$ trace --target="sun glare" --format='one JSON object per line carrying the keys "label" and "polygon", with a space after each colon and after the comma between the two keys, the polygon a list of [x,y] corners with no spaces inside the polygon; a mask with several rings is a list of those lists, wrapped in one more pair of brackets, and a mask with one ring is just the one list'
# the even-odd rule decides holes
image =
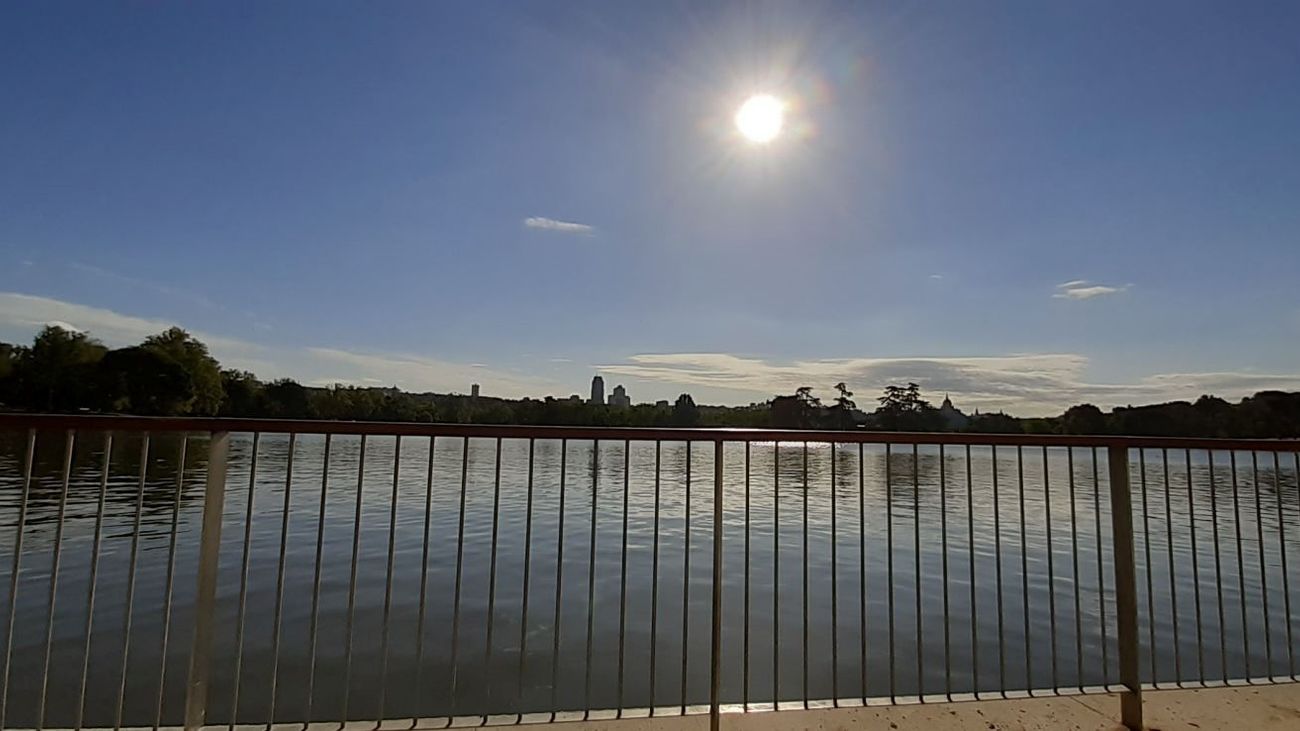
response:
{"label": "sun glare", "polygon": [[758,94],[748,98],[735,114],[735,126],[747,140],[757,144],[766,144],[774,140],[780,133],[784,124],[785,104],[780,99],[768,94]]}

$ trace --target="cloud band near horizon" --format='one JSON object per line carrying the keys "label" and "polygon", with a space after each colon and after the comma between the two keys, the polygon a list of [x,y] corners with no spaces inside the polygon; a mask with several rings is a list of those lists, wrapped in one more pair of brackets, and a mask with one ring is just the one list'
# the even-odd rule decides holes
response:
{"label": "cloud band near horizon", "polygon": [[[1129,383],[1097,383],[1087,380],[1088,357],[1071,353],[943,357],[832,358],[784,362],[722,353],[637,354],[617,362],[588,368],[574,362],[572,379],[561,382],[519,370],[457,362],[416,354],[364,352],[329,346],[292,347],[266,344],[189,329],[227,367],[249,370],[264,379],[291,378],[307,384],[394,385],[409,391],[468,392],[470,383],[483,383],[485,392],[510,398],[556,396],[583,391],[584,381],[596,372],[629,378],[638,390],[695,391],[704,403],[742,404],[768,399],[807,384],[826,394],[835,382],[844,381],[856,392],[859,404],[869,408],[878,390],[888,383],[918,382],[936,401],[949,391],[963,410],[1005,410],[1020,416],[1054,415],[1077,403],[1094,403],[1102,408],[1191,399],[1207,393],[1234,400],[1261,390],[1300,390],[1300,374],[1248,372],[1156,373]],[[113,347],[133,344],[179,323],[122,314],[111,310],[27,294],[0,291],[0,338],[29,338],[48,323],[84,331]]]}

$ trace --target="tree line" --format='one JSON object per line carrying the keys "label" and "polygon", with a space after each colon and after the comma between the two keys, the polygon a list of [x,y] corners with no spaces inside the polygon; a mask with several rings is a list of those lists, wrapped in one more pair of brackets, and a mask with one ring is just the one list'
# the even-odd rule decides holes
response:
{"label": "tree line", "polygon": [[395,388],[304,385],[290,379],[263,381],[247,371],[222,368],[203,343],[181,328],[170,328],[133,346],[110,349],[85,333],[47,325],[28,346],[0,342],[0,408],[41,412],[91,412],[170,416],[202,416],[579,426],[724,427],[1011,433],[1111,434],[1212,437],[1300,438],[1300,393],[1263,391],[1234,403],[1207,394],[1192,402],[1179,401],[1153,405],[1117,407],[1106,413],[1092,404],[1075,405],[1057,417],[1019,418],[1001,413],[963,415],[933,407],[917,384],[886,385],[871,411],[861,410],[844,382],[833,385],[834,398],[824,404],[809,385],[770,400],[737,407],[698,405],[688,393],[673,401],[618,407],[589,403],[577,398],[508,399],[447,394],[405,392]]}

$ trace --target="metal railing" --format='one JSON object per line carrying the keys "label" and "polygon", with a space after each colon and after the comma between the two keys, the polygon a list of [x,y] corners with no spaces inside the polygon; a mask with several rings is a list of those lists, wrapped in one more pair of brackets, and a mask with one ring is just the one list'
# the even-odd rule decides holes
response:
{"label": "metal railing", "polygon": [[1300,441],[746,430],[551,428],[332,422],[0,415],[0,536],[8,590],[0,655],[0,727],[199,727],[358,722],[404,728],[704,713],[734,712],[1118,691],[1124,724],[1140,728],[1142,688],[1289,681],[1296,679],[1290,572],[1300,520]]}

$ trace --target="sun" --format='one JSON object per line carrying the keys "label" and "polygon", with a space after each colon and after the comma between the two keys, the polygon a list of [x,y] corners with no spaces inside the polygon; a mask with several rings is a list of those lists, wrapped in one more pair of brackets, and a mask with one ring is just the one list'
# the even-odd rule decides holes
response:
{"label": "sun", "polygon": [[739,132],[749,141],[758,144],[766,144],[772,142],[783,129],[786,104],[771,94],[757,94],[748,98],[736,112],[735,123]]}

